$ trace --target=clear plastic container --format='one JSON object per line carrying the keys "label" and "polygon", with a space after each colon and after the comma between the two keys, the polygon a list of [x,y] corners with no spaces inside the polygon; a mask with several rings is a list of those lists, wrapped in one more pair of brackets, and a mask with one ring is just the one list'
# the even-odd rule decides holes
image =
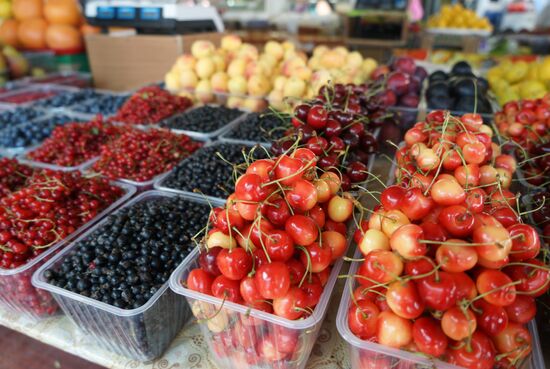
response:
{"label": "clear plastic container", "polygon": [[53,315],[58,312],[58,306],[50,293],[46,291],[35,288],[31,283],[31,278],[34,272],[47,261],[53,257],[59,250],[68,244],[84,231],[131,198],[137,190],[133,187],[117,182],[112,183],[124,189],[124,194],[116,201],[104,210],[89,222],[83,225],[64,240],[61,241],[52,246],[41,255],[31,260],[26,264],[14,269],[6,269],[0,268],[0,304],[1,304],[18,313],[23,314],[35,321],[45,317]]}
{"label": "clear plastic container", "polygon": [[[351,301],[350,295],[350,291],[353,291],[357,284],[355,279],[349,278],[346,283],[337,315],[336,322],[338,331],[342,337],[348,344],[351,369],[375,368],[382,367],[405,369],[426,368],[449,369],[462,369],[461,367],[449,364],[439,360],[431,360],[414,353],[389,347],[372,342],[359,339],[350,331],[348,323],[348,312]],[[542,369],[546,368],[540,345],[538,333],[534,320],[528,324],[532,339],[532,354],[516,369]],[[353,262],[349,271],[349,275],[355,275],[360,263],[358,262]],[[358,249],[355,254],[355,258],[361,258],[361,253]]]}
{"label": "clear plastic container", "polygon": [[[245,119],[248,113],[243,111],[241,115],[226,124],[222,127],[214,131],[210,132],[202,132],[189,130],[175,129],[169,127],[163,124],[163,128],[169,129],[172,132],[179,134],[184,134],[192,138],[202,140],[210,140],[215,138],[229,131],[233,128],[237,126],[241,121]],[[202,106],[198,106],[188,110],[183,113],[174,116],[166,120],[166,124],[182,116],[187,114],[195,109],[199,109],[207,105]],[[218,105],[208,104],[208,106],[218,107]]]}
{"label": "clear plastic container", "polygon": [[252,368],[257,369],[304,369],[320,330],[332,292],[342,265],[342,260],[336,261],[319,302],[311,315],[305,319],[293,321],[231,302],[221,300],[215,297],[196,292],[183,287],[182,281],[186,281],[191,270],[198,267],[199,250],[195,249],[193,253],[174,271],[170,279],[170,288],[178,294],[186,297],[190,305],[194,315],[202,318],[198,323],[205,340],[219,368],[228,369]]}
{"label": "clear plastic container", "polygon": [[41,162],[29,159],[27,155],[38,147],[34,147],[34,148],[27,150],[22,154],[17,157],[18,161],[24,164],[35,167],[45,169],[55,170],[60,171],[79,171],[83,172],[86,167],[92,166],[94,162],[98,160],[98,157],[93,158],[75,166],[70,166],[66,167],[58,165]]}
{"label": "clear plastic container", "polygon": [[13,106],[19,106],[17,107],[32,105],[37,101],[51,97],[63,92],[77,92],[79,89],[71,87],[45,84],[43,85],[33,85],[10,92],[0,94],[0,103]]}
{"label": "clear plastic container", "polygon": [[[32,281],[33,285],[51,293],[67,316],[87,335],[91,336],[103,347],[112,352],[140,361],[149,361],[161,355],[191,316],[188,304],[183,297],[173,292],[169,287],[169,280],[141,307],[134,309],[121,309],[50,284],[44,276],[44,272],[49,269],[56,269],[74,250],[74,245],[102,226],[108,220],[107,218],[84,233],[79,237],[67,248],[43,265],[34,275]],[[128,208],[139,202],[150,201],[164,197],[177,197],[178,195],[157,191],[149,191],[139,195],[118,209]],[[193,202],[205,203],[195,199],[187,199]]]}

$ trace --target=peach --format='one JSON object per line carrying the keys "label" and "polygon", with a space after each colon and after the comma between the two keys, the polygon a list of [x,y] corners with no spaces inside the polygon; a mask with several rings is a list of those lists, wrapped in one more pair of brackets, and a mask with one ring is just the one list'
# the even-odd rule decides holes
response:
{"label": "peach", "polygon": [[359,52],[355,51],[348,54],[346,60],[346,65],[353,68],[358,69],[362,66],[363,61],[363,57],[362,56]]}
{"label": "peach", "polygon": [[283,63],[282,68],[282,72],[285,76],[289,77],[293,75],[293,73],[297,68],[306,66],[305,65],[305,63],[301,58],[297,57],[293,57],[293,58],[287,60]]}
{"label": "peach", "polygon": [[224,36],[221,40],[221,48],[228,51],[234,51],[238,50],[241,46],[242,44],[242,40],[239,36],[231,34]]}
{"label": "peach", "polygon": [[176,60],[175,67],[179,70],[185,70],[189,69],[190,70],[194,70],[197,59],[193,56],[189,54],[185,54],[181,56]]}
{"label": "peach", "polygon": [[232,96],[228,97],[226,104],[227,107],[232,108],[242,108],[244,105],[244,99],[240,97],[235,96]]}
{"label": "peach", "polygon": [[244,43],[241,47],[237,54],[239,58],[243,58],[249,61],[252,60],[257,60],[259,55],[257,48],[253,45],[248,43]]}
{"label": "peach", "polygon": [[176,71],[169,71],[165,76],[165,84],[167,89],[171,91],[176,91],[180,89],[179,73]]}
{"label": "peach", "polygon": [[225,71],[227,66],[226,60],[225,56],[220,53],[216,53],[212,58],[212,60],[215,66],[216,71],[219,72]]}
{"label": "peach", "polygon": [[285,76],[279,75],[275,77],[273,81],[273,90],[279,91],[283,91],[287,79]]}
{"label": "peach", "polygon": [[227,72],[230,77],[241,76],[245,74],[247,63],[244,59],[240,58],[236,59],[235,59],[230,62],[228,67]]}
{"label": "peach", "polygon": [[321,66],[328,69],[337,68],[338,68],[344,65],[345,60],[345,56],[344,56],[333,50],[331,50],[322,55],[320,60]]}
{"label": "peach", "polygon": [[254,112],[258,112],[263,111],[266,107],[266,103],[264,99],[254,98],[245,98],[243,108],[250,111]]}
{"label": "peach", "polygon": [[285,51],[285,50],[282,45],[278,42],[274,41],[271,40],[266,43],[264,49],[265,53],[272,55],[278,60],[282,59],[284,55]]}
{"label": "peach", "polygon": [[271,106],[277,110],[281,111],[285,109],[284,96],[282,92],[278,90],[274,90],[269,93],[267,100],[268,99],[269,106]]}
{"label": "peach", "polygon": [[311,79],[312,73],[311,69],[307,67],[303,66],[301,67],[299,67],[294,70],[293,75],[294,76],[303,80],[307,82]]}
{"label": "peach", "polygon": [[237,76],[235,76],[230,78],[228,82],[228,90],[231,94],[240,95],[245,95],[247,91],[247,82],[245,78],[241,75]]}
{"label": "peach", "polygon": [[198,100],[203,103],[209,103],[214,101],[214,96],[211,85],[209,80],[200,80],[197,85],[195,89],[195,93]]}
{"label": "peach", "polygon": [[191,52],[194,57],[198,59],[201,58],[208,57],[212,56],[215,50],[215,47],[213,43],[209,41],[205,40],[198,40],[193,43],[191,47]]}
{"label": "peach", "polygon": [[181,88],[190,89],[191,89],[195,88],[199,80],[197,76],[193,70],[184,70],[180,72],[179,77],[179,81]]}
{"label": "peach", "polygon": [[197,62],[195,67],[195,71],[197,75],[200,79],[208,79],[215,73],[216,69],[216,67],[212,59],[213,58],[206,57],[208,58],[200,58]]}
{"label": "peach", "polygon": [[320,57],[329,50],[328,46],[324,45],[318,45],[320,46],[316,46],[313,51],[313,57],[317,57],[318,58]]}
{"label": "peach", "polygon": [[283,93],[284,96],[292,97],[296,97],[298,98],[303,96],[306,91],[306,82],[296,77],[290,77],[286,82],[284,86]]}
{"label": "peach", "polygon": [[228,85],[229,79],[228,75],[224,72],[216,72],[216,73],[212,75],[211,80],[210,80],[213,91],[218,92],[227,92],[228,90]]}
{"label": "peach", "polygon": [[254,75],[249,78],[247,86],[248,92],[251,96],[256,97],[261,97],[267,95],[271,87],[269,80],[265,76],[259,75]]}

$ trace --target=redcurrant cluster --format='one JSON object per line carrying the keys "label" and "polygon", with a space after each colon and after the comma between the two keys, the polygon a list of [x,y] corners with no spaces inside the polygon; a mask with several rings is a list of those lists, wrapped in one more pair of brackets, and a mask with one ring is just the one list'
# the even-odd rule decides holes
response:
{"label": "redcurrant cluster", "polygon": [[106,179],[82,177],[78,172],[63,172],[44,170],[37,170],[27,181],[26,186],[0,199],[0,267],[8,269],[18,267],[74,232],[78,228],[92,219],[100,212],[122,195],[121,188],[111,185]]}
{"label": "redcurrant cluster", "polygon": [[192,106],[192,101],[186,97],[176,96],[165,90],[157,86],[149,86],[141,89],[131,96],[110,120],[116,122],[145,125],[158,123],[164,119],[183,112]]}
{"label": "redcurrant cluster", "polygon": [[[537,259],[542,244],[535,229],[523,223],[517,212],[516,195],[509,190],[516,163],[513,157],[501,154],[499,146],[491,142],[492,129],[482,124],[480,115],[467,114],[458,119],[441,111],[428,114],[425,122],[418,123],[406,133],[404,146],[396,151],[396,184],[386,188],[380,195],[380,205],[375,208],[369,220],[362,222],[354,237],[364,257],[355,277],[358,284],[348,311],[348,327],[358,337],[392,347],[414,351],[469,369],[511,368],[531,353],[531,336],[525,324],[534,318],[536,311],[535,298],[545,293],[550,286],[550,269]],[[361,359],[366,366],[374,359],[367,355]]]}
{"label": "redcurrant cluster", "polygon": [[19,163],[16,159],[2,158],[0,160],[0,198],[4,197],[19,189],[25,185],[28,179],[33,173],[33,168]]}
{"label": "redcurrant cluster", "polygon": [[[287,132],[287,137],[273,144],[272,150],[276,155],[280,155],[291,147],[296,139],[306,148],[312,151],[315,155],[319,156],[318,167],[324,170],[332,170],[341,172],[342,188],[347,191],[351,188],[351,184],[364,182],[368,177],[368,163],[371,155],[377,151],[377,140],[366,128],[368,121],[367,101],[365,97],[365,86],[345,85],[337,84],[333,88],[328,86],[322,87],[317,98],[311,102],[298,105],[294,110],[292,121],[293,128]],[[377,106],[374,110],[378,111]]]}
{"label": "redcurrant cluster", "polygon": [[118,137],[125,128],[104,122],[100,115],[93,120],[85,123],[70,123],[56,127],[49,138],[47,139],[36,149],[27,154],[27,157],[35,161],[67,167],[77,166],[99,155],[102,146]]}
{"label": "redcurrant cluster", "polygon": [[93,169],[107,177],[115,179],[127,179],[139,182],[144,182],[150,180],[156,176],[172,169],[175,165],[201,147],[201,143],[193,141],[187,135],[178,135],[164,129],[141,130],[137,129],[127,129],[119,138],[101,147],[99,160],[94,164]]}

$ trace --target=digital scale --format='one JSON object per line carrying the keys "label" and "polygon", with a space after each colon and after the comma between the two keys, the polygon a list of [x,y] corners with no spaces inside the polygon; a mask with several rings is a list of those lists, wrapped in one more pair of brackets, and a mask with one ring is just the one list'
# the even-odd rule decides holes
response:
{"label": "digital scale", "polygon": [[216,8],[211,6],[204,6],[189,4],[189,1],[171,0],[87,0],[84,5],[84,15],[89,24],[100,27],[127,27],[136,28],[138,33],[147,34],[182,34],[206,32],[224,32],[224,24]]}

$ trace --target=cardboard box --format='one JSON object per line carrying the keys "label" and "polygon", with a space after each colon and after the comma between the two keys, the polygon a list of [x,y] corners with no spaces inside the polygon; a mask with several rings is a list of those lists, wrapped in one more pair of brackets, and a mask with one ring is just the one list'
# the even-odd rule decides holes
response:
{"label": "cardboard box", "polygon": [[117,91],[128,91],[150,83],[161,81],[179,56],[186,52],[190,52],[190,48],[193,42],[200,39],[207,39],[219,45],[222,33],[200,33],[202,34],[178,35],[115,35],[97,34],[87,35],[85,41],[95,87]]}

